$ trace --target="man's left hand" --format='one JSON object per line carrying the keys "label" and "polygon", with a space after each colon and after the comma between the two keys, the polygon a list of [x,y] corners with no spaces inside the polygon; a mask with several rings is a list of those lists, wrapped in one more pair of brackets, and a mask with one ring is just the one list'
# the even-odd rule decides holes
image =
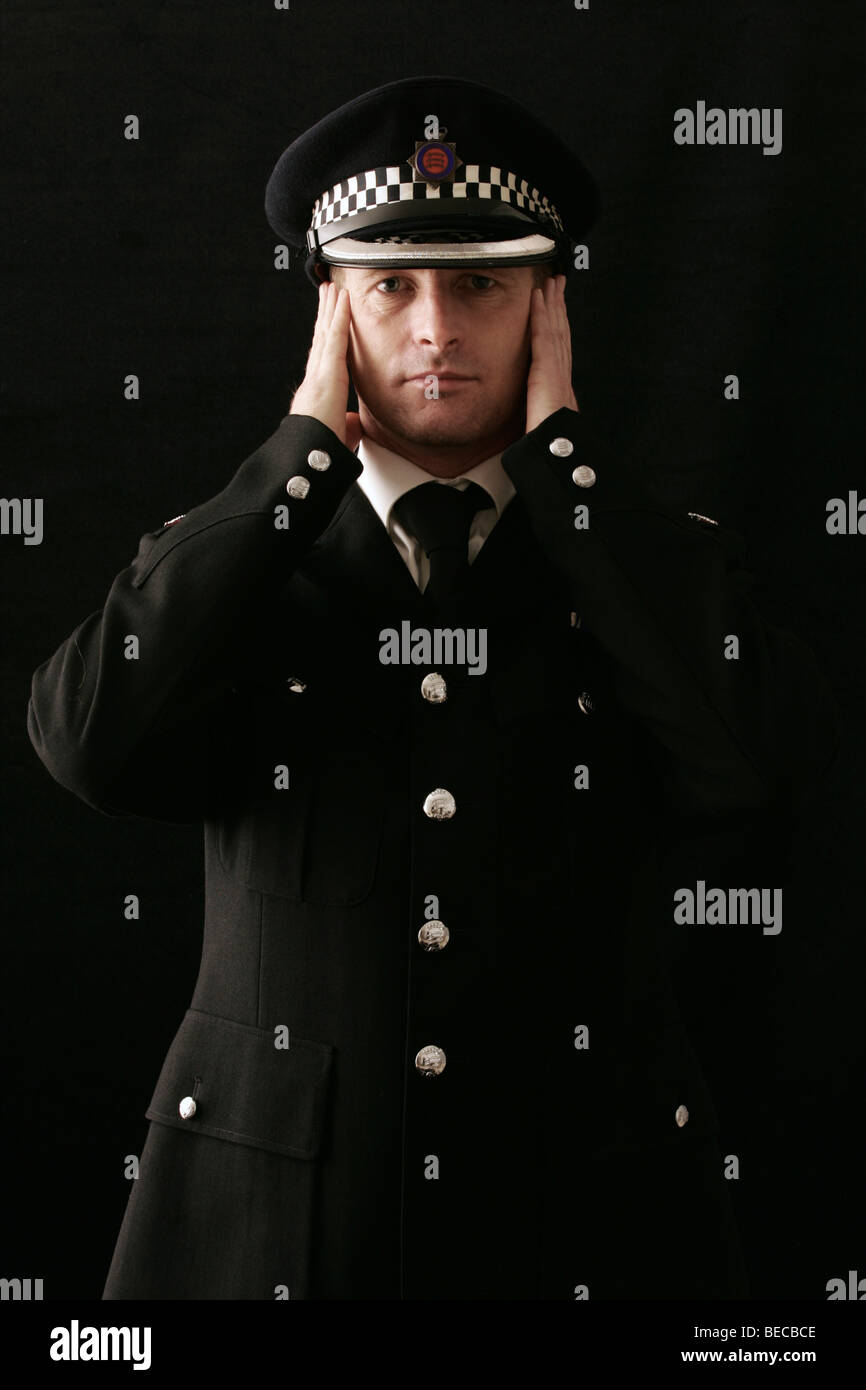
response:
{"label": "man's left hand", "polygon": [[579,410],[572,386],[571,332],[564,301],[566,278],[564,273],[546,278],[543,288],[534,288],[531,295],[530,325],[531,331],[531,359],[527,382],[526,429],[527,434],[562,407]]}

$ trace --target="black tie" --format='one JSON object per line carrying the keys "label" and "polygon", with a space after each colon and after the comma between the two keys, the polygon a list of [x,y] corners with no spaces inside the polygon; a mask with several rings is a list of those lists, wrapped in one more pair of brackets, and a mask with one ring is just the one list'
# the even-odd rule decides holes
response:
{"label": "black tie", "polygon": [[457,591],[469,570],[468,553],[469,532],[476,513],[495,504],[484,488],[471,481],[463,491],[454,486],[430,481],[412,488],[397,500],[393,507],[393,513],[409,533],[418,539],[429,559],[430,573],[424,594],[438,604]]}

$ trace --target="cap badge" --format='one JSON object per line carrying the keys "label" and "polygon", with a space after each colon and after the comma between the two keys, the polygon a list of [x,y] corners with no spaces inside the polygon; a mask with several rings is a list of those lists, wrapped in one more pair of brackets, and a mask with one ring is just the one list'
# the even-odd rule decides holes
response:
{"label": "cap badge", "polygon": [[435,187],[446,181],[453,181],[456,169],[464,163],[456,154],[456,143],[439,140],[429,141],[415,141],[415,153],[406,161],[413,169],[413,181],[424,181],[431,187]]}

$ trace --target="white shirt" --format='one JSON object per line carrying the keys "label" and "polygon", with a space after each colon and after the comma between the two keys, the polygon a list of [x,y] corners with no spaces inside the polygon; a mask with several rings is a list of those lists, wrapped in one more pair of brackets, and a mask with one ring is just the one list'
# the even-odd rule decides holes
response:
{"label": "white shirt", "polygon": [[454,478],[437,479],[422,468],[363,435],[356,452],[363,469],[357,481],[372,505],[419,588],[423,592],[429,577],[429,564],[425,551],[416,538],[408,533],[392,513],[393,504],[411,488],[432,481],[464,490],[470,481],[479,484],[490,494],[495,506],[476,513],[469,533],[468,562],[472,563],[504,510],[517,491],[501,465],[501,451]]}

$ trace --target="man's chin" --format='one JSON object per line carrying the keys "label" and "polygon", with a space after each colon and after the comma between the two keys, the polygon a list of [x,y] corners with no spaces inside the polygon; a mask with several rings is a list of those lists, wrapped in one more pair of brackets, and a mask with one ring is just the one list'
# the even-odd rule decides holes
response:
{"label": "man's chin", "polygon": [[487,437],[487,431],[479,430],[476,423],[468,422],[464,424],[454,423],[445,424],[432,422],[428,425],[415,423],[404,426],[399,432],[400,437],[416,445],[445,446],[452,444],[464,445]]}
{"label": "man's chin", "polygon": [[505,426],[505,419],[495,420],[479,419],[478,412],[465,409],[449,412],[447,416],[442,412],[425,409],[389,419],[380,417],[382,425],[393,435],[419,446],[428,446],[466,445],[489,437]]}

